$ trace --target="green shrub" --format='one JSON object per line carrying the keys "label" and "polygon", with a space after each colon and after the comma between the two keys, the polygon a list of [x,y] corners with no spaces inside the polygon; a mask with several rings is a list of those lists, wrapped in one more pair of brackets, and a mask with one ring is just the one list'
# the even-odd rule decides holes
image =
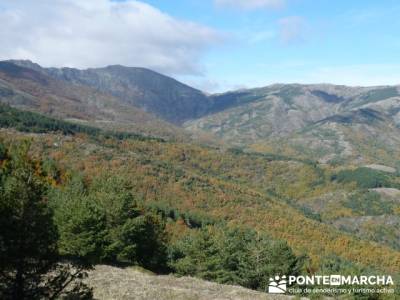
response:
{"label": "green shrub", "polygon": [[351,209],[356,213],[362,216],[374,215],[393,214],[393,203],[388,201],[381,201],[381,198],[379,194],[373,191],[359,191],[349,196],[349,198],[344,202],[344,206]]}
{"label": "green shrub", "polygon": [[354,170],[343,170],[332,176],[331,180],[335,180],[341,183],[348,183],[355,182],[359,188],[372,188],[387,187],[391,187],[392,185],[391,179],[389,175],[381,171],[375,170],[368,168],[362,167]]}

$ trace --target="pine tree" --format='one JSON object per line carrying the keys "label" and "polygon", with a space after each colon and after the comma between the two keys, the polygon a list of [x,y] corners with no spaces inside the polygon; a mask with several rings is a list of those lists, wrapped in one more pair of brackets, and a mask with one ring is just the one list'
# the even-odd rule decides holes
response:
{"label": "pine tree", "polygon": [[[82,276],[81,269],[73,267],[69,264],[58,264],[59,258],[57,248],[58,231],[53,223],[51,210],[47,204],[45,195],[46,186],[40,176],[40,169],[39,164],[31,160],[28,156],[29,143],[23,143],[7,150],[0,163],[0,299],[37,299],[44,298],[51,299],[57,297],[70,283],[75,284],[69,291],[79,293],[85,287],[76,280]],[[91,291],[84,291],[81,295],[90,297]]]}

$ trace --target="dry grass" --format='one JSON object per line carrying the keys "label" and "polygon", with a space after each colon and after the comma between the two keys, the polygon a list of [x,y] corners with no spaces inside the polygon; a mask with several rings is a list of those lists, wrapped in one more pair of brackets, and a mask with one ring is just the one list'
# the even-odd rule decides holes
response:
{"label": "dry grass", "polygon": [[127,268],[123,269],[109,266],[99,265],[94,270],[89,273],[88,283],[94,290],[95,299],[108,300],[114,299],[119,300],[135,299],[140,300],[242,300],[282,300],[295,299],[294,297],[279,295],[270,295],[236,286],[224,285],[213,283],[190,277],[177,277],[170,275],[157,276],[145,271],[135,268]]}

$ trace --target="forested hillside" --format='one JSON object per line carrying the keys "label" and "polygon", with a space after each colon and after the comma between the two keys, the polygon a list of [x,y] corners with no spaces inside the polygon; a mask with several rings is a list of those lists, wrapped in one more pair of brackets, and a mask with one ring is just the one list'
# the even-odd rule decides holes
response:
{"label": "forested hillside", "polygon": [[[248,153],[234,149],[229,150],[134,136],[118,136],[90,130],[30,113],[19,114],[17,110],[4,107],[0,116],[1,124],[8,124],[1,132],[1,169],[9,170],[24,140],[31,140],[27,159],[34,161],[35,172],[44,182],[48,206],[53,212],[52,220],[58,230],[57,251],[61,257],[78,259],[89,265],[103,263],[138,265],[160,273],[171,272],[198,277],[222,283],[236,284],[264,291],[268,276],[275,274],[312,274],[318,272],[350,272],[398,274],[400,269],[399,234],[397,223],[400,213],[400,202],[383,193],[384,189],[396,190],[400,184],[398,173],[390,173],[369,168],[349,168],[321,165],[309,160],[302,160],[284,156]],[[3,171],[3,183],[13,176]],[[39,133],[34,133],[28,128],[39,128]],[[363,230],[353,230],[356,223]],[[23,127],[27,119],[30,127]]]}
{"label": "forested hillside", "polygon": [[400,0],[334,1],[288,0],[16,0],[0,1],[0,300],[400,300]]}
{"label": "forested hillside", "polygon": [[0,102],[19,108],[42,113],[57,118],[74,121],[108,130],[118,130],[145,134],[173,140],[188,141],[235,147],[262,153],[284,154],[293,157],[316,160],[321,163],[361,165],[377,163],[395,167],[400,158],[400,92],[398,86],[354,87],[325,84],[276,84],[260,88],[246,89],[219,94],[209,95],[164,75],[146,69],[115,66],[82,70],[70,68],[44,68],[30,61],[0,61]]}
{"label": "forested hillside", "polygon": [[[169,273],[200,278],[226,284],[234,284],[261,291],[266,289],[268,277],[274,274],[316,274],[321,273],[392,274],[397,277],[400,272],[400,145],[398,87],[355,88],[326,85],[281,85],[208,96],[161,75],[146,70],[116,66],[96,70],[46,69],[28,62],[0,62],[0,164],[2,180],[0,191],[5,225],[10,227],[18,212],[13,206],[29,210],[38,205],[44,210],[41,219],[52,232],[50,246],[51,268],[31,280],[39,285],[48,279],[46,273],[52,268],[68,275],[70,271],[60,261],[82,272],[95,265],[139,266],[161,274]],[[29,205],[29,192],[37,187],[24,186],[22,174],[32,174],[41,184],[34,205],[23,206],[15,195],[23,190]],[[10,287],[20,273],[12,260],[6,267],[13,275],[0,287],[5,296],[18,290]],[[167,103],[156,112],[164,89],[170,92]],[[79,279],[74,287],[85,295],[90,293]],[[41,262],[41,256],[31,252],[24,260]],[[11,257],[14,249],[5,247],[2,251]],[[57,293],[57,287],[50,291],[39,289],[38,293]],[[179,116],[174,120],[173,111],[181,105]],[[8,230],[8,242],[13,240],[12,230]],[[148,82],[157,77],[154,86]],[[149,83],[152,90],[145,90]]]}

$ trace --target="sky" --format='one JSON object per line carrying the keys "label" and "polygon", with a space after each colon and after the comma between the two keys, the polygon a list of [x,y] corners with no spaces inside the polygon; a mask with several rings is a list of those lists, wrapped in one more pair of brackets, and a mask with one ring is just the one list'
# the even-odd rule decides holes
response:
{"label": "sky", "polygon": [[209,93],[262,86],[277,83],[326,83],[367,86],[400,84],[400,1],[392,0],[172,0],[0,0],[0,60],[11,59],[29,59],[46,67],[66,67],[87,68],[118,64],[135,67],[146,67],[170,76]]}

